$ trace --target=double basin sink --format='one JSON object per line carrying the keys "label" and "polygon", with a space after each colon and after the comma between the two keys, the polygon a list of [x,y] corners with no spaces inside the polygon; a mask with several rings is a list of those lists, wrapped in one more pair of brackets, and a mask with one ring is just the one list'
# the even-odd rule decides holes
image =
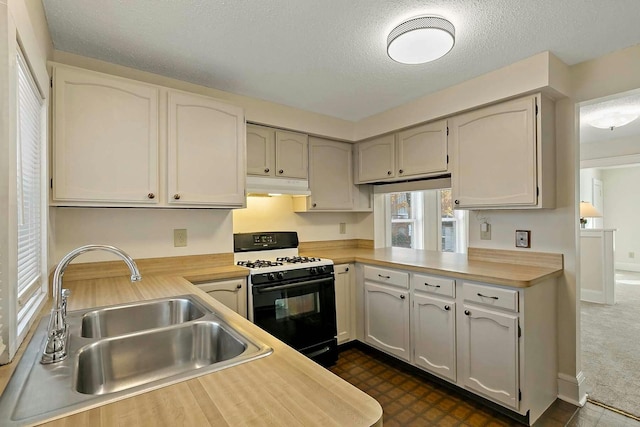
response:
{"label": "double basin sink", "polygon": [[214,312],[195,295],[181,296],[121,305],[69,312],[66,317],[69,329],[68,357],[60,362],[47,365],[40,364],[41,351],[46,338],[48,318],[41,321],[0,400],[0,419],[8,421],[8,425],[22,425],[53,418],[59,415],[113,401],[229,367],[268,355],[273,350],[251,336],[232,320]]}

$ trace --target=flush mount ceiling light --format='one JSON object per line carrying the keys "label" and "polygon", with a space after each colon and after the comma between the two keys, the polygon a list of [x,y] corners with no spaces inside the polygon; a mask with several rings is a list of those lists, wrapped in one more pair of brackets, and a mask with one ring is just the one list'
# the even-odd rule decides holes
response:
{"label": "flush mount ceiling light", "polygon": [[424,16],[411,19],[395,27],[390,33],[387,40],[387,51],[390,58],[397,62],[405,64],[420,64],[435,60],[447,54],[453,47],[455,40],[455,29],[452,23],[443,18],[431,16]]}
{"label": "flush mount ceiling light", "polygon": [[589,119],[588,122],[591,126],[602,129],[608,129],[612,130],[617,127],[625,126],[638,118],[639,114],[631,112],[615,111],[609,111],[594,116]]}

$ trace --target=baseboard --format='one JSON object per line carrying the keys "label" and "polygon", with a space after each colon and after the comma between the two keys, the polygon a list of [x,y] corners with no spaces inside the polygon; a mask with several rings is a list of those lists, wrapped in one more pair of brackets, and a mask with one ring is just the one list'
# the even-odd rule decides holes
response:
{"label": "baseboard", "polygon": [[558,398],[564,401],[580,407],[585,406],[587,399],[587,395],[585,389],[585,378],[583,373],[581,370],[576,377],[561,373],[558,374]]}
{"label": "baseboard", "polygon": [[593,290],[581,289],[581,300],[583,301],[595,303],[605,304],[605,296],[603,291],[597,291]]}
{"label": "baseboard", "polygon": [[622,270],[627,271],[640,272],[640,264],[636,263],[617,263],[616,261],[615,266],[615,270]]}

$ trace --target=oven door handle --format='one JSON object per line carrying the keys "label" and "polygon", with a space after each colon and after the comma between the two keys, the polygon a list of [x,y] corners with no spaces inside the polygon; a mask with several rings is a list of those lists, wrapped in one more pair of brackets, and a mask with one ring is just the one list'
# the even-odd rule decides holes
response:
{"label": "oven door handle", "polygon": [[257,293],[263,293],[273,291],[288,289],[314,284],[320,283],[333,280],[329,277],[327,278],[309,280],[283,285],[279,285],[266,287],[262,288],[258,287],[254,289],[256,289]]}

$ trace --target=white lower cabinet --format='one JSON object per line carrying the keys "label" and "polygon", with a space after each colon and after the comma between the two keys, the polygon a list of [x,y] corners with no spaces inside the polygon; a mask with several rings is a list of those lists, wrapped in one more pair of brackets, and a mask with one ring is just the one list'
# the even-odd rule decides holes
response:
{"label": "white lower cabinet", "polygon": [[351,341],[355,338],[355,282],[354,269],[352,264],[334,265],[335,287],[336,311],[337,333],[337,338],[338,344],[342,344]]}
{"label": "white lower cabinet", "polygon": [[413,324],[413,342],[414,364],[432,373],[452,381],[456,382],[456,306],[454,302],[426,295],[414,294],[412,298],[413,312],[412,320]]}
{"label": "white lower cabinet", "polygon": [[519,409],[519,365],[518,318],[517,314],[505,313],[464,303],[462,321],[459,326],[461,340],[460,351],[461,370],[464,374],[461,379],[465,387],[501,403],[515,410]]}
{"label": "white lower cabinet", "polygon": [[232,279],[230,280],[225,280],[202,283],[196,283],[195,285],[201,290],[205,292],[223,304],[236,312],[246,318],[247,316],[247,288],[245,279]]}
{"label": "white lower cabinet", "polygon": [[373,346],[407,361],[410,361],[410,336],[409,329],[410,317],[409,294],[407,290],[365,281],[364,286],[365,298],[365,341]]}

